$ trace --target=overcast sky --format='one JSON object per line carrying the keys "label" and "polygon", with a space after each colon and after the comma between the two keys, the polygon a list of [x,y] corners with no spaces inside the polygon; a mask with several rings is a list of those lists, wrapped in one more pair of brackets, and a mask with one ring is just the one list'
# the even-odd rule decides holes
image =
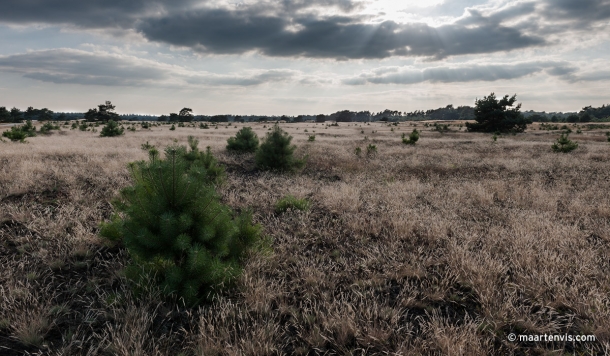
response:
{"label": "overcast sky", "polygon": [[0,6],[0,106],[47,107],[56,111],[84,111],[110,99],[120,113],[168,114],[190,106],[196,114],[326,114],[345,109],[379,111],[385,109],[404,111],[435,108],[447,105],[473,105],[475,100],[495,91],[498,96],[515,93],[524,110],[576,111],[587,105],[599,106],[610,103],[610,0],[421,0],[140,0],[3,0]]}

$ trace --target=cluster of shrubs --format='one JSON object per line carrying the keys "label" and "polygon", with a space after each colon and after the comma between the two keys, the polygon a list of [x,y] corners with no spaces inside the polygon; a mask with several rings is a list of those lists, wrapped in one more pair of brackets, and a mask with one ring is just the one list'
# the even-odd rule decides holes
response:
{"label": "cluster of shrubs", "polygon": [[294,157],[295,146],[291,144],[292,138],[289,134],[284,131],[276,124],[266,135],[265,139],[259,144],[259,139],[255,132],[249,127],[245,127],[238,131],[236,136],[232,137],[227,140],[227,150],[243,153],[255,153],[255,161],[258,168],[265,170],[290,171],[301,168],[305,164],[305,160]]}
{"label": "cluster of shrubs", "polygon": [[7,138],[12,141],[16,141],[25,142],[25,138],[36,136],[36,128],[29,119],[24,125],[17,126],[13,126],[10,130],[3,132],[2,136]]}

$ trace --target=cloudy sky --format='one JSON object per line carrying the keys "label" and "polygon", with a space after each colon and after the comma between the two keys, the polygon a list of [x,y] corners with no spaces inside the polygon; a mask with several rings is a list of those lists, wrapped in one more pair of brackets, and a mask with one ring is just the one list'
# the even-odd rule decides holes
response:
{"label": "cloudy sky", "polygon": [[490,94],[516,94],[524,110],[575,111],[587,105],[599,106],[610,103],[610,0],[283,0],[2,0],[0,15],[0,106],[47,107],[56,111],[84,111],[110,99],[121,113],[164,114],[191,106],[196,114],[315,114],[347,109],[379,111],[385,109],[408,111],[452,105],[473,105],[475,98]]}

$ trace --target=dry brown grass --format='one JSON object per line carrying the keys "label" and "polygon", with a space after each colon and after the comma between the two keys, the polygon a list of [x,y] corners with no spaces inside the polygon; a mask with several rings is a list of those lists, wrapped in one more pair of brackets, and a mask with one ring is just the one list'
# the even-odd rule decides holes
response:
{"label": "dry brown grass", "polygon": [[[246,124],[213,129],[155,127],[148,131],[127,132],[122,138],[99,138],[93,132],[69,131],[29,139],[27,144],[0,142],[0,346],[1,354],[105,355],[192,355],[359,354],[526,355],[559,353],[600,354],[610,353],[610,147],[601,128],[569,136],[581,145],[572,154],[554,154],[550,147],[559,132],[537,130],[538,124],[525,134],[502,137],[494,144],[489,135],[464,133],[456,122],[446,134],[417,123],[422,138],[414,147],[401,144],[400,135],[412,131],[413,125],[342,123],[337,127],[306,123],[283,125],[299,147],[298,154],[309,156],[306,168],[298,174],[282,175],[257,171],[252,156],[226,153],[226,139]],[[210,304],[193,311],[173,306],[151,294],[134,300],[120,271],[127,257],[120,248],[105,246],[97,236],[97,225],[112,213],[108,201],[130,181],[125,164],[147,157],[140,145],[146,141],[161,148],[176,141],[185,145],[187,136],[194,135],[227,167],[228,182],[220,189],[224,201],[236,209],[252,207],[255,219],[273,239],[273,254],[250,256],[237,289],[226,293]],[[596,334],[597,343],[511,343],[505,338],[508,333]],[[287,194],[310,200],[310,210],[275,214],[274,203]],[[355,156],[355,147],[365,148],[370,142],[378,146],[378,154],[371,158]],[[262,137],[271,124],[248,124]],[[315,130],[316,142],[306,141]]]}

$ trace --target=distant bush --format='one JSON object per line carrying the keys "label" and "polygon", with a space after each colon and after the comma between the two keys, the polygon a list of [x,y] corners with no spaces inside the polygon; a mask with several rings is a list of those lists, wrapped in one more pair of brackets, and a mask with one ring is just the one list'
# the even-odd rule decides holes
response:
{"label": "distant bush", "polygon": [[176,129],[174,124],[172,124],[169,130],[173,130],[172,131]]}
{"label": "distant bush", "polygon": [[377,153],[377,149],[376,145],[370,144],[367,147],[367,156],[372,156],[376,154]]}
{"label": "distant bush", "polygon": [[402,140],[402,141],[404,144],[408,144],[413,145],[419,140],[420,136],[419,131],[418,133],[417,129],[414,129],[410,135],[409,134],[409,138],[406,138],[403,133]]}
{"label": "distant bush", "polygon": [[45,122],[41,127],[39,131],[43,134],[47,134],[50,133],[51,130],[60,130],[60,129],[59,125],[54,125],[50,122]]}
{"label": "distant bush", "polygon": [[209,127],[207,123],[200,123],[199,126],[200,129],[209,129]]}
{"label": "distant bush", "polygon": [[285,132],[276,124],[271,131],[266,136],[256,153],[255,159],[257,167],[267,170],[290,171],[297,169],[303,166],[305,162],[294,157],[295,146],[291,144],[292,137]]}
{"label": "distant bush", "polygon": [[308,137],[308,141],[310,142],[314,142],[315,140],[315,135],[311,135]]}
{"label": "distant bush", "polygon": [[188,152],[184,146],[170,146],[165,151],[165,159],[160,159],[158,151],[151,149],[149,161],[138,161],[130,164],[133,185],[122,190],[119,197],[112,202],[115,212],[111,221],[101,225],[100,235],[111,241],[122,243],[128,251],[131,261],[125,271],[127,277],[135,283],[136,291],[141,290],[146,280],[154,279],[165,294],[178,296],[191,307],[209,299],[221,289],[232,285],[241,271],[241,264],[248,251],[260,241],[260,226],[252,224],[249,212],[237,215],[227,206],[221,204],[214,187],[216,173],[210,171],[206,166],[211,160],[197,151]]}
{"label": "distant bush", "polygon": [[123,135],[124,131],[123,127],[119,127],[118,123],[113,120],[109,120],[105,126],[101,129],[100,136],[103,137],[113,137]]}
{"label": "distant bush", "polygon": [[362,153],[362,149],[360,147],[356,147],[355,152],[353,152],[357,155],[356,156],[360,157]]}
{"label": "distant bush", "polygon": [[305,211],[309,209],[309,201],[306,199],[299,199],[291,195],[287,195],[278,201],[275,206],[275,212],[279,214],[279,213],[283,213],[290,209],[291,210],[296,210]]}
{"label": "distant bush", "polygon": [[578,144],[568,139],[568,134],[561,134],[560,138],[557,139],[557,140],[552,146],[553,151],[558,152],[564,152],[564,153],[572,151],[578,147]]}
{"label": "distant bush", "polygon": [[25,142],[25,138],[36,136],[36,129],[30,120],[27,120],[25,124],[20,126],[13,126],[10,130],[3,132],[2,136],[7,138],[12,141],[16,141]]}
{"label": "distant bush", "polygon": [[238,131],[235,136],[228,139],[226,148],[231,151],[244,152],[255,152],[259,145],[259,141],[258,137],[251,127],[244,127]]}

